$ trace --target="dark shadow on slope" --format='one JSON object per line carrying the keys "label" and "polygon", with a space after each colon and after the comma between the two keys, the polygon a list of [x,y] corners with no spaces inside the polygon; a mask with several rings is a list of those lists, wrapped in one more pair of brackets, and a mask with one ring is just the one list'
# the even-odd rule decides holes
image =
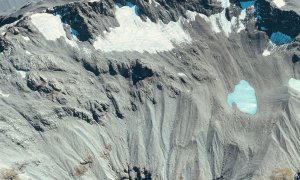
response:
{"label": "dark shadow on slope", "polygon": [[17,16],[10,16],[6,17],[0,16],[0,27],[4,26],[5,25],[10,24],[14,22],[15,22],[23,17],[24,16],[21,15]]}
{"label": "dark shadow on slope", "polygon": [[92,34],[88,31],[88,27],[83,18],[80,14],[82,14],[80,12],[82,9],[82,7],[74,5],[75,4],[69,4],[65,6],[60,6],[55,8],[53,14],[61,16],[61,19],[63,23],[70,25],[71,29],[71,34],[76,36],[80,41],[85,41],[89,40],[92,36]]}
{"label": "dark shadow on slope", "polygon": [[8,44],[3,38],[0,38],[0,53],[2,53],[6,48],[7,50]]}
{"label": "dark shadow on slope", "polygon": [[132,69],[132,77],[133,85],[136,85],[138,82],[143,80],[149,77],[152,77],[154,74],[152,70],[153,69],[151,69],[147,67],[142,65],[140,61],[137,60],[135,64],[133,64]]}
{"label": "dark shadow on slope", "polygon": [[277,8],[271,6],[270,4],[271,3],[264,0],[257,0],[255,4],[256,13],[257,21],[256,25],[258,26],[259,30],[265,31],[268,35],[270,37],[275,32],[280,32],[289,36],[293,38],[293,39],[300,34],[300,17],[296,12],[292,11],[284,11]]}
{"label": "dark shadow on slope", "polygon": [[[300,59],[300,58],[298,54],[294,54],[292,57],[292,61],[293,63],[297,63]],[[0,52],[1,52],[1,51],[0,50]]]}
{"label": "dark shadow on slope", "polygon": [[[269,1],[263,0],[230,0],[230,2],[238,6],[242,9],[249,7],[254,4],[255,11],[256,25],[258,30],[266,32],[272,42],[278,45],[286,44],[292,42],[300,33],[300,16],[296,12],[292,11],[285,11],[271,5]],[[245,4],[249,4],[249,6],[245,6]]]}
{"label": "dark shadow on slope", "polygon": [[135,166],[132,168],[128,167],[128,169],[124,169],[124,173],[128,174],[128,177],[120,177],[120,180],[152,180],[152,175],[149,171],[144,168],[140,168],[140,167]]}
{"label": "dark shadow on slope", "polygon": [[95,76],[99,76],[100,75],[100,71],[97,65],[86,61],[83,61],[83,66],[87,71],[92,72]]}

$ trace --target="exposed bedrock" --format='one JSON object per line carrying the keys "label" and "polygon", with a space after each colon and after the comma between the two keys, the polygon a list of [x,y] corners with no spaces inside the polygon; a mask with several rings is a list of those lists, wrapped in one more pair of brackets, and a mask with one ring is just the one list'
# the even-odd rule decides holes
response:
{"label": "exposed bedrock", "polygon": [[[182,20],[180,26],[191,40],[172,45],[171,50],[138,52],[130,49],[122,52],[96,50],[92,43],[100,33],[112,27],[117,27],[118,23],[111,12],[116,12],[108,1],[97,2],[75,3],[50,9],[46,12],[62,14],[62,19],[58,23],[63,31],[63,35],[70,33],[64,22],[84,35],[76,40],[66,36],[61,36],[61,31],[55,31],[50,41],[32,22],[29,16],[10,26],[5,29],[6,34],[0,36],[0,175],[4,177],[18,177],[22,179],[107,179],[223,179],[227,180],[244,179],[274,179],[285,176],[290,180],[300,168],[299,113],[300,92],[287,86],[290,78],[300,79],[298,56],[299,46],[297,38],[282,51],[276,51],[267,56],[262,56],[269,39],[265,32],[257,31],[254,26],[237,32],[233,31],[226,36],[222,30],[216,34],[208,20],[197,15],[194,20]],[[246,80],[255,91],[257,102],[257,112],[254,116],[243,113],[235,105],[231,108],[227,103],[227,97],[241,80]],[[181,7],[187,9],[197,2],[160,2],[160,12],[165,8],[170,8],[168,16],[154,12],[153,19],[167,17],[166,22],[179,17]],[[221,6],[215,1],[200,1],[196,8],[207,7],[207,11]],[[138,1],[140,9],[146,8],[145,4],[154,6],[155,2]],[[99,34],[92,31],[94,27]],[[237,7],[237,14],[241,13]]]}
{"label": "exposed bedrock", "polygon": [[[230,0],[230,2],[242,8],[241,4],[249,2],[253,2],[254,3],[249,3],[254,5],[255,13],[254,13],[256,21],[256,25],[258,29],[267,33],[267,34],[270,38],[275,44],[282,44],[280,43],[282,42],[277,42],[276,37],[276,33],[280,33],[285,36],[278,37],[283,41],[282,45],[290,42],[297,37],[300,33],[300,24],[300,16],[295,11],[289,10],[290,11],[280,9],[273,5],[272,6],[270,1],[264,0],[256,0],[252,1],[242,0]],[[287,41],[286,38],[290,38]]]}

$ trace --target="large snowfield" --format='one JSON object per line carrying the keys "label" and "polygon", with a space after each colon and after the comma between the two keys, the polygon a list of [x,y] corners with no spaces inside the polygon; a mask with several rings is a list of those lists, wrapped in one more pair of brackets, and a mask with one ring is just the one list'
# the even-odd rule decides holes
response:
{"label": "large snowfield", "polygon": [[184,31],[182,26],[181,19],[177,22],[170,22],[169,24],[165,24],[160,21],[157,23],[151,22],[148,18],[146,22],[141,19],[137,13],[139,8],[130,4],[127,6],[116,6],[116,19],[118,20],[120,27],[111,28],[109,32],[104,31],[104,37],[100,35],[94,44],[95,48],[104,52],[109,52],[116,51],[120,52],[125,51],[131,51],[155,53],[170,50],[174,48],[174,44],[177,45],[186,44],[191,42],[191,38],[188,32]]}

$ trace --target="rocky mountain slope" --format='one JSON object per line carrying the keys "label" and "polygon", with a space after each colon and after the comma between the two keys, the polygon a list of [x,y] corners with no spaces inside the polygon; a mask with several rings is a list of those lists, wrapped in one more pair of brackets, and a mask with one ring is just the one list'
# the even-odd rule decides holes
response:
{"label": "rocky mountain slope", "polygon": [[300,166],[300,111],[299,51],[299,16],[296,12],[283,9],[290,4],[279,7],[273,1],[207,0],[194,1],[160,0],[115,1],[109,0],[68,2],[50,0],[31,4],[9,15],[0,17],[0,171],[2,179],[38,179],[42,180],[67,179],[188,179],[218,180],[247,179],[297,179]]}
{"label": "rocky mountain slope", "polygon": [[0,10],[0,15],[2,15],[10,13],[17,10],[26,5],[33,2],[37,2],[39,0],[0,0],[0,5],[1,3]]}

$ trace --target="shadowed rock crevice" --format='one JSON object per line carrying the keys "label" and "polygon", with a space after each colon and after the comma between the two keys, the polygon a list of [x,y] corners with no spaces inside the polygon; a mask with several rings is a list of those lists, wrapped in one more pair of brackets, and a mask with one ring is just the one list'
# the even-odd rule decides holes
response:
{"label": "shadowed rock crevice", "polygon": [[129,78],[130,76],[130,71],[131,71],[129,66],[124,63],[120,64],[117,65],[119,73],[121,73],[119,74],[125,78]]}
{"label": "shadowed rock crevice", "polygon": [[91,124],[95,124],[95,122],[99,124],[103,124],[104,123],[103,121],[104,117],[109,111],[109,105],[105,103],[100,103],[97,101],[94,102],[90,101],[84,107],[85,110],[81,110],[77,108],[69,107],[65,106],[60,108],[56,108],[54,111],[58,118],[61,119],[65,118],[66,117],[73,117],[81,119]]}
{"label": "shadowed rock crevice", "polygon": [[256,26],[257,25],[259,29],[264,31],[267,33],[270,38],[273,32],[280,32],[289,36],[293,38],[293,39],[300,34],[300,17],[296,12],[292,11],[285,11],[274,7],[269,4],[271,3],[264,0],[257,0],[255,4],[257,20]]}
{"label": "shadowed rock crevice", "polygon": [[144,20],[145,20],[148,16],[151,21],[156,22],[160,21],[161,19],[164,23],[168,23],[171,21],[176,21],[178,20],[180,16],[185,16],[185,11],[188,10],[204,14],[208,16],[221,12],[223,9],[220,4],[220,3],[212,1],[202,0],[200,0],[200,2],[196,0],[187,1],[167,0],[166,1],[162,0],[156,0],[156,2],[150,4],[150,0],[148,1],[140,0],[134,1],[136,0],[127,0],[129,1],[121,0],[116,1],[122,5],[126,5],[127,1],[137,6],[139,10],[139,13]]}
{"label": "shadowed rock crevice", "polygon": [[295,63],[296,63],[300,60],[299,53],[295,54],[292,56],[292,62]]}
{"label": "shadowed rock crevice", "polygon": [[110,61],[108,67],[109,65],[109,74],[112,76],[114,76],[118,74],[117,70],[115,69],[117,69],[113,63],[111,62]]}
{"label": "shadowed rock crevice", "polygon": [[95,76],[99,76],[100,75],[100,71],[98,67],[95,63],[91,63],[86,61],[83,61],[83,65],[86,70],[92,72]]}
{"label": "shadowed rock crevice", "polygon": [[37,91],[41,93],[50,94],[54,92],[60,92],[63,90],[61,84],[54,79],[52,80],[47,80],[46,78],[39,76],[38,76],[34,74],[29,74],[27,78],[27,86],[30,90],[35,91]]}
{"label": "shadowed rock crevice", "polygon": [[0,38],[0,53],[1,53],[8,48],[9,44],[9,43],[5,41],[1,36]]}
{"label": "shadowed rock crevice", "polygon": [[124,173],[127,175],[119,178],[121,180],[152,180],[152,175],[149,171],[144,168],[139,167],[135,166],[131,168],[129,166],[128,169],[124,169]]}
{"label": "shadowed rock crevice", "polygon": [[0,27],[5,25],[10,24],[14,22],[15,22],[23,17],[24,16],[21,15],[17,16],[10,16],[6,17],[4,16],[0,16]]}
{"label": "shadowed rock crevice", "polygon": [[300,17],[295,11],[291,10],[289,11],[283,10],[275,6],[276,5],[272,6],[270,2],[265,0],[256,0],[254,5],[255,11],[254,13],[256,21],[256,25],[259,30],[266,32],[269,37],[274,44],[280,45],[289,43],[299,35],[300,31],[299,29]]}
{"label": "shadowed rock crevice", "polygon": [[[274,6],[272,6],[270,2],[266,0],[253,0],[254,7],[255,11],[254,14],[255,18],[256,26],[259,30],[266,32],[269,37],[273,43],[280,45],[290,43],[294,39],[300,34],[300,16],[296,12],[291,10],[289,11],[283,10]],[[246,3],[251,1],[247,0],[230,0],[230,2],[236,5],[241,8],[242,8],[241,4],[242,2]]]}
{"label": "shadowed rock crevice", "polygon": [[144,80],[148,78],[150,78],[154,76],[154,71],[150,68],[147,65],[143,64],[141,60],[135,60],[129,65],[125,63],[119,63],[109,62],[108,67],[110,76],[114,76],[118,74],[127,79],[130,78],[131,82],[132,80],[133,85],[137,85],[138,83],[139,82]]}
{"label": "shadowed rock crevice", "polygon": [[30,75],[27,80],[27,84],[28,88],[29,88],[33,91],[37,91],[47,93],[51,93],[53,92],[53,88],[48,85],[46,81],[42,78],[41,77],[37,77]]}
{"label": "shadowed rock crevice", "polygon": [[124,63],[118,63],[110,61],[108,65],[109,73],[112,76],[114,76],[118,74],[125,78],[129,78],[131,73],[131,68],[128,64]]}
{"label": "shadowed rock crevice", "polygon": [[137,85],[138,82],[144,80],[144,79],[152,77],[154,74],[153,70],[142,64],[141,61],[137,60],[131,67],[132,71],[132,79],[133,85]]}
{"label": "shadowed rock crevice", "polygon": [[54,111],[61,120],[63,118],[69,116],[81,119],[87,122],[87,123],[91,123],[92,125],[93,119],[91,116],[86,113],[71,107],[64,107],[60,108],[56,108]]}
{"label": "shadowed rock crevice", "polygon": [[123,112],[121,112],[119,105],[117,101],[113,95],[111,94],[113,93],[107,92],[107,96],[111,101],[111,102],[114,107],[116,116],[121,119],[123,119],[125,117]]}
{"label": "shadowed rock crevice", "polygon": [[94,18],[90,16],[96,15],[94,16],[102,16],[100,15],[114,17],[113,8],[113,2],[109,0],[103,0],[105,1],[100,1],[85,3],[80,3],[76,2],[68,4],[61,6],[55,7],[53,11],[49,10],[47,11],[50,13],[61,16],[61,18],[62,22],[69,25],[71,29],[69,33],[75,36],[81,41],[86,41],[90,40],[93,36],[93,32],[96,27],[88,21],[85,17]]}
{"label": "shadowed rock crevice", "polygon": [[46,120],[48,119],[42,117],[41,115],[37,113],[38,114],[32,117],[26,113],[22,112],[19,112],[29,123],[36,131],[43,132],[47,130],[57,129],[55,128],[57,128],[56,124],[55,124],[49,120]]}
{"label": "shadowed rock crevice", "polygon": [[89,107],[87,107],[92,114],[93,118],[98,124],[102,124],[104,123],[103,120],[105,116],[109,111],[109,105],[105,103],[100,103],[96,101],[97,102],[89,103]]}

